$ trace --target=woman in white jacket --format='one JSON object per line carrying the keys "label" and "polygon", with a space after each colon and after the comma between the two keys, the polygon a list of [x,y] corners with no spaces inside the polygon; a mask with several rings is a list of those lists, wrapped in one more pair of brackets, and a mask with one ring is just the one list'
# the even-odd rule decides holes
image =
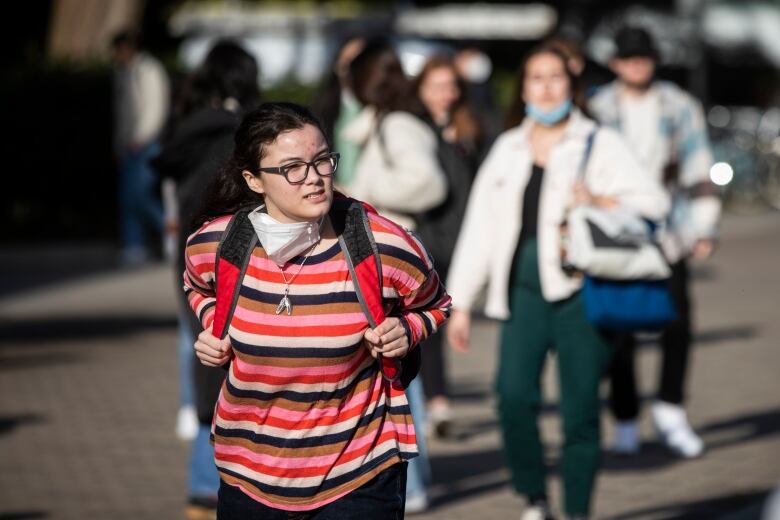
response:
{"label": "woman in white jacket", "polygon": [[[416,216],[441,204],[448,195],[448,182],[437,155],[438,139],[430,126],[421,119],[426,115],[425,108],[405,76],[399,58],[390,44],[383,39],[368,40],[363,49],[350,64],[351,89],[364,110],[344,129],[344,138],[353,141],[361,147],[354,178],[347,188],[350,195],[370,203],[382,214],[409,229],[416,229]],[[423,512],[428,506],[427,486],[431,476],[423,436],[418,436],[420,456],[410,461],[407,474],[406,513]],[[416,430],[423,431],[425,422],[425,405],[421,377],[417,377],[406,390]]]}
{"label": "woman in white jacket", "polygon": [[[447,334],[451,344],[460,351],[468,349],[470,316],[482,287],[487,283],[486,315],[503,320],[497,381],[498,404],[507,460],[515,489],[529,500],[524,519],[551,518],[546,493],[544,455],[536,420],[541,402],[540,379],[547,351],[554,348],[557,353],[564,435],[562,466],[566,516],[584,519],[589,513],[591,496],[600,458],[599,383],[611,359],[610,346],[586,319],[580,294],[581,277],[567,275],[561,268],[560,225],[565,222],[567,209],[574,204],[630,207],[652,221],[664,218],[670,204],[660,185],[643,171],[616,132],[598,127],[578,109],[575,79],[566,66],[566,58],[553,48],[544,45],[532,50],[518,71],[515,113],[523,123],[504,132],[497,140],[480,169],[471,194],[465,220],[458,239],[447,283],[454,307]],[[584,184],[576,180],[589,136],[594,133],[593,147],[587,164]]]}
{"label": "woman in white jacket", "polygon": [[447,196],[447,178],[439,162],[437,154],[438,139],[430,126],[423,121],[426,111],[403,72],[400,61],[392,47],[383,40],[373,40],[368,42],[363,50],[350,64],[353,92],[364,108],[360,115],[344,130],[346,138],[359,144],[362,148],[354,179],[349,188],[349,194],[373,205],[381,213],[410,229],[415,229],[414,216],[439,205]]}

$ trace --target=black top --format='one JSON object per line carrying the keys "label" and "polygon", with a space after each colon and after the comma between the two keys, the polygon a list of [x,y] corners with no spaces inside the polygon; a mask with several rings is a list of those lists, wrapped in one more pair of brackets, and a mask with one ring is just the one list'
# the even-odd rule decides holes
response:
{"label": "black top", "polygon": [[532,173],[525,188],[523,197],[522,216],[522,226],[520,236],[520,242],[527,238],[536,238],[537,234],[539,201],[543,176],[544,172],[544,168],[536,164],[533,164]]}

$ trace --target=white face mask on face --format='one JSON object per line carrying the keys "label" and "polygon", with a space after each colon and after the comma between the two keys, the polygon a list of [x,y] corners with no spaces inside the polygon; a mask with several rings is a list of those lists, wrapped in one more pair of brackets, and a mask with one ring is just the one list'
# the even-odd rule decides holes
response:
{"label": "white face mask on face", "polygon": [[265,212],[265,206],[263,205],[250,213],[248,217],[268,257],[280,267],[291,259],[310,248],[320,240],[320,226],[322,221],[312,222],[280,223]]}

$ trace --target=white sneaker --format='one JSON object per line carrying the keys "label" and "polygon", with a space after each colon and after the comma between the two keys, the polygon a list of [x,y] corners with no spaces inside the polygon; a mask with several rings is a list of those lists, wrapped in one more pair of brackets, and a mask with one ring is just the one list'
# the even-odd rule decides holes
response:
{"label": "white sneaker", "polygon": [[190,441],[195,439],[197,435],[199,427],[199,423],[194,405],[187,405],[179,408],[177,415],[176,428],[176,434],[179,439],[185,441]]}
{"label": "white sneaker", "polygon": [[640,434],[638,425],[636,421],[618,421],[615,426],[615,434],[613,443],[610,447],[610,451],[619,455],[632,455],[638,453],[640,449]]}
{"label": "white sneaker", "polygon": [[681,406],[659,401],[652,406],[652,414],[656,429],[662,442],[671,450],[683,458],[696,458],[704,452],[704,445],[702,440],[692,429],[688,421],[685,410]]}
{"label": "white sneaker", "polygon": [[532,505],[527,507],[524,511],[521,517],[521,520],[550,520],[554,518],[550,512],[549,507],[536,505]]}
{"label": "white sneaker", "polygon": [[441,439],[447,438],[451,435],[452,423],[452,415],[448,405],[430,406],[427,411],[427,430],[429,434]]}
{"label": "white sneaker", "polygon": [[427,493],[421,493],[410,496],[407,496],[405,500],[405,514],[416,514],[424,512],[428,510],[429,506],[429,501]]}

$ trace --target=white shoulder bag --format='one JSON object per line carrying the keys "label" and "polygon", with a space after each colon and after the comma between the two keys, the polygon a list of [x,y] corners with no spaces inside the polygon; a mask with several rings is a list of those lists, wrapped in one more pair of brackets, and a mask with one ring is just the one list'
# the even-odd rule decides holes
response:
{"label": "white shoulder bag", "polygon": [[[671,270],[656,240],[653,224],[628,208],[620,207],[609,209],[586,205],[582,205],[570,209],[567,219],[568,229],[564,239],[567,267],[597,278],[616,280],[659,280],[668,278],[671,274]],[[597,130],[594,130],[588,137],[585,151],[578,174],[578,180],[584,180],[586,168]]]}

